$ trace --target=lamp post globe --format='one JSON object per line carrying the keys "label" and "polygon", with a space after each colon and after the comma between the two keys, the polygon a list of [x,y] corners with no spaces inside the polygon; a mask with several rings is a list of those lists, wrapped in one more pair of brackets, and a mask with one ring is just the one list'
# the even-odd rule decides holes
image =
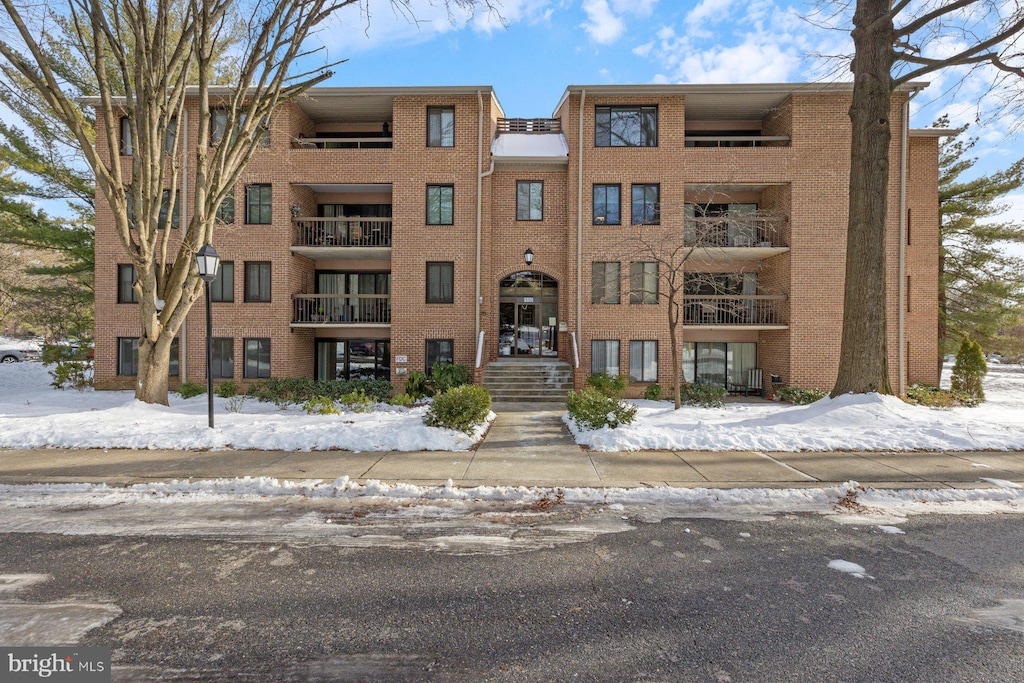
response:
{"label": "lamp post globe", "polygon": [[208,428],[214,428],[214,410],[212,364],[212,321],[211,298],[211,283],[216,279],[219,266],[219,256],[217,252],[212,246],[207,244],[201,247],[196,254],[196,261],[200,277],[205,283],[206,317],[206,363],[208,408]]}
{"label": "lamp post globe", "polygon": [[201,247],[196,254],[196,261],[201,279],[208,283],[212,282],[216,277],[219,266],[219,255],[214,247],[208,244]]}

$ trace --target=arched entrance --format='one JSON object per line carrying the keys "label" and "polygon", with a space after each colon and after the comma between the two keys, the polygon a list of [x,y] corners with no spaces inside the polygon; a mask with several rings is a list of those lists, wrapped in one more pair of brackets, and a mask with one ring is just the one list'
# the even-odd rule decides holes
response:
{"label": "arched entrance", "polygon": [[499,284],[499,357],[506,358],[554,358],[558,356],[557,332],[558,328],[558,283],[554,278],[536,271],[521,271],[505,277]]}

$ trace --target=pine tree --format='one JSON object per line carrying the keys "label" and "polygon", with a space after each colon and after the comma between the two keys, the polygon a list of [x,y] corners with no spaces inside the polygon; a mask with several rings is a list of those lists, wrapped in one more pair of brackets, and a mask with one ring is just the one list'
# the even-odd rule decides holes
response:
{"label": "pine tree", "polygon": [[982,349],[979,343],[965,336],[961,341],[952,373],[951,390],[954,394],[961,394],[971,399],[981,401],[985,400],[982,381],[988,369]]}

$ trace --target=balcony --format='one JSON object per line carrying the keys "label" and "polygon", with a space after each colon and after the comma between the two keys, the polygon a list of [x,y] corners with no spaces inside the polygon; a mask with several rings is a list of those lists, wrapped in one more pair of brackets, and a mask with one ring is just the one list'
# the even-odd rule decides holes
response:
{"label": "balcony", "polygon": [[787,295],[686,295],[683,304],[683,325],[687,327],[727,329],[786,329],[788,326]]}
{"label": "balcony", "polygon": [[696,245],[705,259],[723,259],[739,261],[757,261],[789,251],[781,236],[785,218],[780,216],[734,215],[732,216],[711,216],[686,218],[684,224],[684,240],[687,245]]}
{"label": "balcony", "polygon": [[330,294],[295,294],[293,298],[293,316],[292,327],[347,327],[351,326],[372,327],[389,326],[391,321],[390,296],[371,294],[350,294],[346,295]]}
{"label": "balcony", "polygon": [[684,146],[688,148],[727,148],[760,147],[788,147],[790,143],[790,136],[744,135],[730,134],[726,133],[720,134],[711,133],[695,134],[688,131],[684,138]]}
{"label": "balcony", "polygon": [[498,118],[496,128],[496,134],[511,133],[562,133],[561,119],[544,118]]}
{"label": "balcony", "polygon": [[380,218],[340,217],[334,218],[298,217],[293,220],[293,239],[292,252],[314,259],[390,259],[392,240],[392,218]]}
{"label": "balcony", "polygon": [[296,149],[312,150],[337,149],[391,149],[393,145],[393,137],[373,136],[364,137],[350,136],[337,136],[335,137],[319,137],[311,138],[301,137],[292,139],[292,147]]}

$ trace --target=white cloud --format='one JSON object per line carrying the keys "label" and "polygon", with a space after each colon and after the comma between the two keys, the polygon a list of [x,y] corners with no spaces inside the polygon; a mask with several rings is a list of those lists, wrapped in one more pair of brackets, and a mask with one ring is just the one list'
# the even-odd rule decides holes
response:
{"label": "white cloud", "polygon": [[749,39],[742,44],[730,47],[717,47],[710,50],[694,51],[680,59],[676,71],[677,77],[685,82],[696,83],[758,83],[781,82],[792,80],[800,61],[794,50],[783,50],[778,45],[762,43]]}
{"label": "white cloud", "polygon": [[659,0],[611,0],[611,5],[615,12],[622,14],[630,14],[642,17],[650,16],[653,12],[654,7]]}
{"label": "white cloud", "polygon": [[607,0],[584,0],[583,9],[589,19],[580,25],[593,41],[602,44],[609,44],[618,40],[625,33],[625,24],[621,18],[612,13]]}
{"label": "white cloud", "polygon": [[701,24],[714,24],[728,17],[732,0],[701,0],[686,16],[684,20],[688,25],[693,26]]}
{"label": "white cloud", "polygon": [[654,41],[650,41],[650,42],[634,47],[632,51],[633,54],[643,58],[647,58],[655,44]]}

